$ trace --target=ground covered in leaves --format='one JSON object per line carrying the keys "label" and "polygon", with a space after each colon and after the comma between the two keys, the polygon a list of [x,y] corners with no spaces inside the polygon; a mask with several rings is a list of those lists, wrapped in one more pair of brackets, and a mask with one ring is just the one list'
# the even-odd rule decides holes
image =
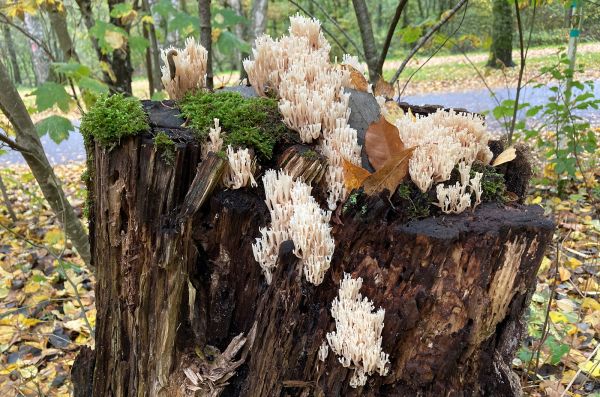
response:
{"label": "ground covered in leaves", "polygon": [[[16,220],[12,219],[6,204],[0,197],[0,396],[68,396],[71,388],[69,373],[79,348],[84,345],[93,345],[92,330],[95,324],[93,278],[65,240],[56,218],[45,203],[30,172],[23,165],[0,170]],[[538,285],[530,306],[528,321],[528,334],[514,361],[514,366],[521,378],[525,393],[534,396],[600,396],[600,273],[599,262],[600,220],[598,212],[582,183],[566,180],[557,185],[552,166],[540,165],[528,203],[540,205],[556,220],[558,226],[552,247],[547,252],[538,276]],[[86,193],[81,178],[84,164],[72,164],[56,168],[70,199],[81,215]],[[587,178],[589,188],[600,196],[600,175],[589,174]]]}
{"label": "ground covered in leaves", "polygon": [[[4,200],[0,207],[0,396],[67,396],[71,394],[70,369],[80,347],[84,345],[93,345],[92,332],[96,315],[92,276],[65,240],[56,218],[43,199],[32,175],[25,166],[15,166],[0,170],[0,174],[8,192],[12,209],[16,217],[14,222]],[[84,164],[57,167],[57,172],[72,203],[81,215],[85,196],[84,186],[80,179]]]}

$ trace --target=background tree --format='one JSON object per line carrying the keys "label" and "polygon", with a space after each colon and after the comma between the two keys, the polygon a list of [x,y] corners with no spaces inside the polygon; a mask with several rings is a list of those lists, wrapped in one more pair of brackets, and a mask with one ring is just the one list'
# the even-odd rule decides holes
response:
{"label": "background tree", "polygon": [[488,61],[488,66],[496,68],[506,66],[513,67],[514,63],[512,59],[512,47],[514,24],[512,8],[509,0],[492,0],[493,19],[492,36],[492,42],[490,50],[490,57]]}

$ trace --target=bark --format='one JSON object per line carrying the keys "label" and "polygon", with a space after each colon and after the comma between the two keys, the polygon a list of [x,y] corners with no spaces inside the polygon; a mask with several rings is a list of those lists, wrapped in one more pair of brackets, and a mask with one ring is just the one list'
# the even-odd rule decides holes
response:
{"label": "bark", "polygon": [[34,68],[34,72],[36,79],[36,85],[42,84],[48,80],[51,60],[50,60],[49,56],[37,42],[42,42],[44,41],[43,32],[43,28],[38,18],[35,16],[29,14],[25,14],[24,23],[25,21],[25,27],[29,35],[30,35],[38,41],[36,42],[31,41],[30,46],[32,53],[32,60]]}
{"label": "bark", "polygon": [[[162,90],[161,76],[160,67],[160,52],[157,39],[156,30],[154,24],[147,24],[150,44],[149,48],[152,62],[152,66],[153,84],[154,91],[158,91]],[[150,4],[148,0],[143,0],[142,3],[146,11],[151,15],[151,8]]]}
{"label": "bark", "polygon": [[74,60],[79,63],[79,59],[75,47],[68,30],[65,11],[59,11],[55,5],[53,6],[48,6],[48,10],[47,10],[52,28],[58,40],[59,45],[62,52],[64,61]]}
{"label": "bark", "polygon": [[[132,88],[131,86],[133,69],[131,63],[131,54],[129,45],[126,43],[120,48],[113,50],[111,60],[111,67],[115,76],[115,80],[113,87],[116,91],[125,93],[132,94]],[[125,23],[119,18],[111,17],[110,22],[114,25],[123,28],[128,34],[130,30],[130,23]],[[112,11],[113,7],[122,2],[121,0],[108,0],[109,12]]]}
{"label": "bark", "polygon": [[211,0],[198,0],[200,23],[200,41],[202,46],[206,49],[208,54],[207,59],[207,72],[206,79],[207,87],[212,90],[214,85],[213,78],[213,70],[212,37],[211,12],[210,8],[211,6]]}
{"label": "bark", "polygon": [[492,43],[490,51],[490,57],[488,61],[488,66],[496,68],[507,67],[515,66],[512,57],[512,45],[514,25],[512,11],[512,4],[507,0],[493,0],[492,11],[493,15],[492,36]]}
{"label": "bark", "polygon": [[373,84],[380,76],[378,69],[378,54],[375,42],[368,8],[365,0],[352,0],[357,21],[361,35],[364,53],[369,73],[369,79]]}
{"label": "bark", "polygon": [[7,24],[2,24],[2,28],[6,47],[7,48],[11,66],[12,75],[14,80],[16,84],[22,84],[22,81],[18,62],[10,28]]}
{"label": "bark", "polygon": [[390,23],[384,44],[383,44],[377,65],[377,72],[378,76],[383,76],[383,66],[386,58],[398,23],[408,1],[409,0],[400,0],[397,7],[394,15]]}
{"label": "bark", "polygon": [[[91,0],[75,0],[80,10],[82,17],[84,23],[88,31],[95,25],[95,20],[92,9]],[[99,61],[105,63],[106,65],[110,65],[110,60],[107,54],[103,53],[100,47],[97,39],[91,35],[89,35],[92,45],[97,56]],[[107,72],[103,71],[102,73],[104,82],[114,91],[116,90],[113,85],[114,83],[110,76]]]}
{"label": "bark", "polygon": [[266,29],[267,21],[268,0],[254,0],[251,13],[252,20],[251,29],[251,33],[250,42],[253,43],[255,39],[264,33]]}
{"label": "bark", "polygon": [[[267,285],[250,247],[269,218],[262,188],[227,190],[214,187],[223,166],[216,154],[199,163],[200,149],[183,125],[172,102],[146,102],[153,130],[148,134],[127,139],[111,151],[94,146],[94,170],[91,184],[94,200],[90,217],[90,232],[97,273],[97,322],[95,355],[86,351],[75,365],[75,389],[92,396],[193,396],[185,370],[212,374],[210,380],[198,381],[198,387],[213,387],[213,393],[199,391],[196,395],[225,396],[404,396],[409,395],[520,396],[520,384],[510,368],[523,330],[522,318],[534,290],[536,273],[554,227],[537,206],[487,204],[459,215],[427,218],[406,223],[398,217],[387,199],[362,197],[356,204],[338,213],[339,221],[333,227],[336,249],[324,282],[317,287],[305,281],[291,241],[283,243],[271,285]],[[382,349],[390,355],[390,370],[387,376],[372,375],[365,386],[355,390],[348,385],[353,370],[343,367],[331,351],[323,363],[316,357],[327,332],[336,329],[330,310],[344,272],[364,279],[361,293],[385,310]],[[277,163],[302,173],[320,161],[298,163],[303,147],[278,147]],[[152,143],[152,134],[166,130],[176,143],[175,161],[167,165]]]}
{"label": "bark", "polygon": [[4,66],[0,62],[0,88],[0,107],[2,111],[12,124],[16,133],[16,143],[25,150],[20,151],[32,172],[42,192],[50,207],[63,227],[66,235],[72,242],[84,262],[90,265],[90,247],[87,235],[73,208],[70,204],[62,188],[60,181],[56,176],[47,158],[35,128],[25,106],[16,89],[12,83]]}
{"label": "bark", "polygon": [[5,205],[10,218],[11,219],[13,223],[17,221],[17,218],[11,203],[10,198],[7,191],[2,178],[0,175],[0,191],[2,195],[3,199]]}

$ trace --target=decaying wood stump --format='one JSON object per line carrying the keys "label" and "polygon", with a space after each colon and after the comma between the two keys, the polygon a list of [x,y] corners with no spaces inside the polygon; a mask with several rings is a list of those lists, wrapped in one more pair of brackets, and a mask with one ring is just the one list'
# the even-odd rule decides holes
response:
{"label": "decaying wood stump", "polygon": [[[213,189],[224,162],[216,154],[200,163],[200,148],[170,110],[157,103],[148,104],[154,132],[125,140],[110,152],[96,144],[93,154],[91,241],[97,276],[97,321],[95,353],[87,351],[76,360],[76,394],[83,396],[194,396],[193,383],[185,371],[207,375],[196,380],[197,396],[347,396],[478,395],[519,396],[520,386],[510,367],[523,329],[522,318],[534,288],[536,272],[554,227],[537,206],[487,204],[461,214],[401,222],[387,199],[374,195],[338,212],[338,222],[334,225],[335,253],[323,283],[317,287],[305,281],[291,241],[282,244],[272,283],[268,286],[250,247],[269,218],[262,187],[236,190]],[[372,375],[364,387],[355,389],[348,385],[353,370],[343,367],[331,351],[324,362],[318,360],[318,348],[336,325],[329,312],[344,272],[363,278],[362,294],[384,309],[383,350],[391,356],[388,376]],[[166,130],[176,143],[174,164],[166,164],[152,143],[152,133]]]}

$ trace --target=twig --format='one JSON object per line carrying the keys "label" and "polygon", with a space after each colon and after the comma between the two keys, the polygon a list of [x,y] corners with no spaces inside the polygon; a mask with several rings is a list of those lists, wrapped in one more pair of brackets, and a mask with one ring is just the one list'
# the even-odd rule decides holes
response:
{"label": "twig", "polygon": [[447,12],[445,16],[424,35],[411,50],[407,57],[403,61],[389,83],[393,84],[398,78],[408,63],[412,58],[418,51],[433,35],[436,32],[451,18],[452,18],[461,7],[466,4],[468,0],[460,0],[451,10]]}
{"label": "twig", "polygon": [[522,83],[526,62],[527,53],[531,39],[531,34],[535,20],[535,4],[538,3],[534,1],[534,11],[530,25],[531,26],[527,48],[525,48],[520,10],[518,1],[515,1],[515,11],[518,31],[520,52],[520,65],[517,85],[514,103],[512,119],[508,133],[507,138],[508,145],[511,145],[515,127],[519,105],[519,101],[522,87]]}
{"label": "twig", "polygon": [[[467,10],[466,6],[461,19],[461,20],[458,26],[451,35],[447,37],[441,45],[416,69],[409,77],[406,81],[401,91],[399,85],[399,81],[397,82],[399,95],[397,96],[399,100],[402,96],[409,83],[412,79],[416,73],[417,73],[435,56],[458,31],[461,28],[465,18]],[[393,79],[392,82],[393,85]]]}
{"label": "twig", "polygon": [[334,25],[344,36],[352,45],[361,57],[366,60],[365,56],[361,49],[345,30],[340,26],[334,18],[332,18],[320,4],[320,3],[314,0],[309,0],[318,7],[320,11],[324,14],[327,19],[331,21]]}
{"label": "twig", "polygon": [[28,38],[40,47],[48,56],[52,62],[55,62],[56,60],[54,56],[46,44],[40,41],[24,29],[18,25],[14,24],[7,16],[0,12],[0,18],[2,16],[3,22],[13,27],[19,31]]}
{"label": "twig", "polygon": [[[341,48],[344,53],[348,53],[348,52],[344,46],[340,43],[334,35],[323,26],[321,26],[322,31],[331,37],[337,45]],[[305,9],[303,7],[293,0],[289,0],[290,4],[291,3],[295,6],[301,11],[312,18],[316,18],[314,15]]]}
{"label": "twig", "polygon": [[[600,342],[595,348],[590,355],[583,363],[579,364],[579,366],[578,370],[572,378],[568,385],[566,386],[565,390],[561,393],[560,397],[564,397],[572,386],[579,375],[582,372],[581,365],[590,361],[597,353],[600,347]],[[597,362],[594,366],[598,366]]]}
{"label": "twig", "polygon": [[17,222],[17,218],[12,206],[1,175],[0,176],[0,190],[2,194],[4,202],[10,217],[13,223]]}
{"label": "twig", "polygon": [[388,53],[394,33],[402,13],[408,1],[409,0],[399,0],[399,2],[392,20],[387,33],[386,38],[383,44],[377,66],[377,70],[382,73],[384,63]]}

